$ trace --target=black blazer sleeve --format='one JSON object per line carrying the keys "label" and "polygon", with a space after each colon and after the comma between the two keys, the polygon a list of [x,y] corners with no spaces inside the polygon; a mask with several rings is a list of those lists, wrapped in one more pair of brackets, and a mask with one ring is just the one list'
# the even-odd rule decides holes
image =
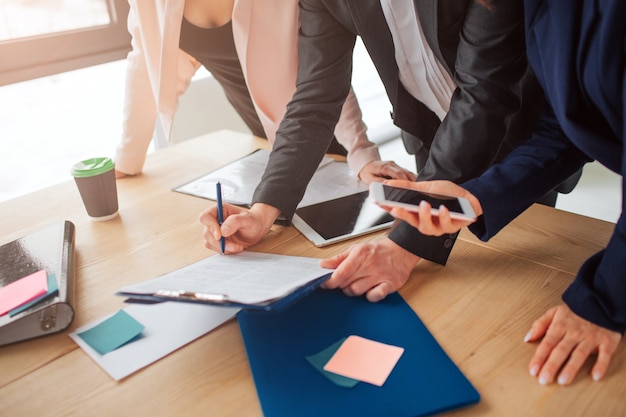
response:
{"label": "black blazer sleeve", "polygon": [[[507,134],[507,130],[513,119],[520,114],[522,90],[528,68],[524,38],[523,2],[519,0],[491,0],[489,9],[473,1],[469,2],[465,18],[461,27],[453,74],[457,87],[452,97],[449,110],[432,140],[429,158],[420,176],[419,180],[445,179],[461,183],[477,176],[487,169],[497,158]],[[445,32],[446,28],[438,28],[437,33]],[[443,54],[446,45],[440,45]],[[440,15],[446,10],[439,10]]]}
{"label": "black blazer sleeve", "polygon": [[[469,2],[465,18],[460,27],[460,39],[457,47],[454,68],[454,77],[457,87],[452,97],[449,111],[432,140],[429,158],[418,180],[446,179],[456,182],[466,181],[479,175],[495,162],[501,159],[517,145],[527,138],[538,117],[539,111],[543,106],[544,100],[537,82],[528,66],[524,39],[523,2],[518,0],[493,0],[489,9],[475,2]],[[424,236],[404,222],[391,232],[390,238],[403,248],[421,257],[438,263],[445,264],[457,235],[449,235],[438,238]],[[437,45],[445,57],[448,45]],[[442,34],[449,32],[449,28],[439,27],[436,32]],[[444,2],[439,2],[439,14],[445,13]],[[446,21],[440,17],[439,22]]]}
{"label": "black blazer sleeve", "polygon": [[301,28],[299,38],[297,89],[287,107],[285,115],[279,127],[266,170],[253,196],[253,203],[259,202],[269,204],[281,210],[283,218],[291,220],[297,206],[304,194],[306,187],[323,157],[333,137],[333,132],[351,85],[352,57],[356,36],[331,16],[327,8],[318,0],[309,0],[300,2]]}

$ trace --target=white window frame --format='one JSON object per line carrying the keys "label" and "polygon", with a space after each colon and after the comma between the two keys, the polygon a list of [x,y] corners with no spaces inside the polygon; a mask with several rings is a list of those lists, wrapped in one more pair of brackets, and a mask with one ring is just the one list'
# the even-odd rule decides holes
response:
{"label": "white window frame", "polygon": [[125,58],[131,48],[131,38],[127,28],[127,19],[129,7],[127,0],[106,0],[111,21],[109,25],[98,26],[37,36],[21,38],[0,42],[0,86],[108,62]]}

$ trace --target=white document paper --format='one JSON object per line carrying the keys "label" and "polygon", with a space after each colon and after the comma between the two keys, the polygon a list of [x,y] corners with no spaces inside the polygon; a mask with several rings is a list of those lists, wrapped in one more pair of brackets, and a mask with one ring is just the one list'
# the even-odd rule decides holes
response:
{"label": "white document paper", "polygon": [[152,295],[160,291],[179,291],[209,295],[224,296],[224,301],[253,305],[257,304],[262,305],[285,296],[308,283],[331,272],[331,270],[319,267],[319,259],[313,258],[250,252],[244,252],[233,255],[214,255],[195,263],[148,281],[124,287],[120,291],[121,295],[141,294]]}
{"label": "white document paper", "polygon": [[[216,200],[216,183],[220,181],[224,201],[235,205],[250,206],[252,201],[253,194],[261,179],[269,158],[270,150],[260,149],[247,156],[175,189],[175,191],[213,200]],[[325,157],[311,180],[299,205],[302,207],[356,193],[368,189],[366,184],[359,180],[350,170],[346,162],[336,162],[331,158]]]}
{"label": "white document paper", "polygon": [[126,377],[163,357],[212,330],[235,316],[239,309],[234,307],[219,307],[199,304],[172,302],[164,302],[155,304],[132,304],[123,310],[145,327],[139,338],[128,343],[119,348],[104,355],[99,354],[77,335],[99,324],[111,316],[104,317],[77,329],[69,335],[95,362],[115,380],[119,380]]}

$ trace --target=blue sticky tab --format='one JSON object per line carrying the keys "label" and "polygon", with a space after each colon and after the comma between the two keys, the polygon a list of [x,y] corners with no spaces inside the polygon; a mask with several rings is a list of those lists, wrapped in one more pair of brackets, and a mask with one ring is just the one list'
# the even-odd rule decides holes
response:
{"label": "blue sticky tab", "polygon": [[118,348],[139,336],[145,327],[122,309],[115,314],[101,323],[90,329],[78,334],[86,343],[101,355],[108,353]]}
{"label": "blue sticky tab", "polygon": [[306,356],[306,360],[317,370],[323,375],[337,385],[348,388],[353,388],[361,381],[323,370],[324,367],[335,353],[341,346],[346,339],[345,337],[321,351],[312,355]]}

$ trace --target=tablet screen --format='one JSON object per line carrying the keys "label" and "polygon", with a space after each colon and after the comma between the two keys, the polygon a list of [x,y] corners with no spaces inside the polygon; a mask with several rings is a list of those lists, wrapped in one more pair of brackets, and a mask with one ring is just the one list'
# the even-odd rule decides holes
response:
{"label": "tablet screen", "polygon": [[394,218],[374,203],[369,196],[369,190],[297,209],[293,222],[295,227],[318,246],[356,236],[390,226]]}

